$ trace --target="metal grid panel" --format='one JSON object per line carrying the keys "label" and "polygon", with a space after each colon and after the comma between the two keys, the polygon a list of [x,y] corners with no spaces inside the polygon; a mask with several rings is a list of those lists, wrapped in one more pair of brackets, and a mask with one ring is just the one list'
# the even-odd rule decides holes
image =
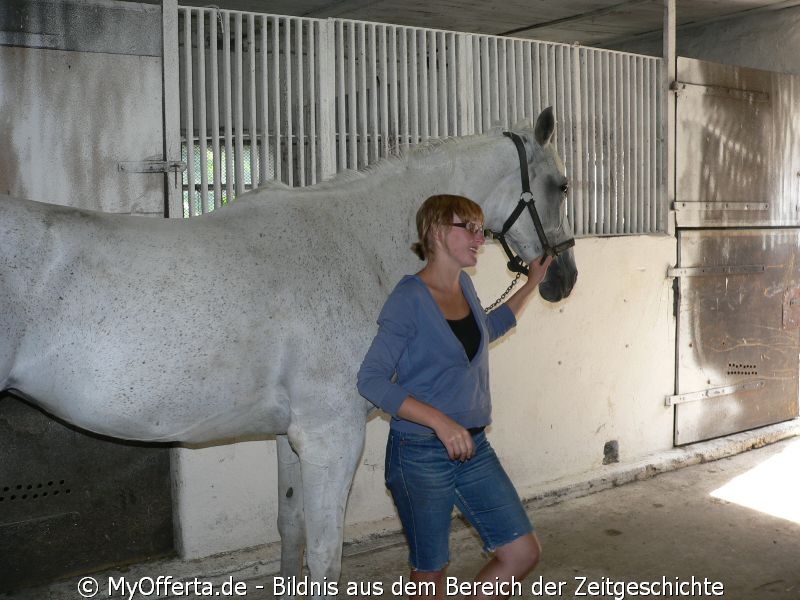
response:
{"label": "metal grid panel", "polygon": [[310,185],[344,169],[360,169],[384,157],[434,139],[484,132],[494,127],[509,128],[523,120],[531,120],[546,106],[553,106],[558,120],[555,144],[566,165],[571,184],[568,211],[577,235],[616,235],[664,231],[667,223],[662,191],[664,172],[661,144],[661,59],[575,46],[338,19],[321,20],[262,15],[205,8],[181,8],[182,132],[196,154],[185,174],[185,215],[191,216],[212,210],[259,182],[274,179],[292,186]]}

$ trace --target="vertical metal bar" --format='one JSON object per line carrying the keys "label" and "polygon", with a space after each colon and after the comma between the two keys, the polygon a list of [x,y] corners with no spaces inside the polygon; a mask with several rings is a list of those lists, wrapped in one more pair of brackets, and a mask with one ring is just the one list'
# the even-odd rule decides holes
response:
{"label": "vertical metal bar", "polygon": [[640,195],[639,205],[640,223],[640,227],[636,233],[644,233],[648,231],[649,213],[649,208],[646,202],[647,186],[646,179],[647,145],[650,143],[646,136],[646,106],[645,102],[646,94],[645,69],[646,58],[641,56],[638,60],[638,109],[640,126],[639,141],[641,145],[638,149],[639,159],[639,169],[638,176],[640,181],[639,185]]}
{"label": "vertical metal bar", "polygon": [[259,177],[258,146],[257,123],[257,109],[256,92],[257,88],[256,67],[256,50],[255,15],[249,13],[248,18],[248,41],[249,63],[249,118],[250,160],[251,182],[251,188],[257,188]]}
{"label": "vertical metal bar", "polygon": [[202,213],[209,212],[207,139],[208,133],[206,97],[206,69],[205,36],[205,12],[202,8],[197,13],[196,33],[198,58],[197,79],[198,119],[198,135],[200,158],[200,178],[201,187],[200,192]]}
{"label": "vertical metal bar", "polygon": [[650,187],[651,166],[650,157],[650,147],[653,142],[652,133],[650,127],[651,105],[650,87],[651,75],[650,66],[651,62],[648,58],[643,60],[642,91],[642,99],[643,111],[642,120],[643,126],[642,137],[643,141],[642,156],[643,167],[642,174],[642,201],[644,210],[643,221],[643,230],[639,233],[648,233],[653,231],[651,222],[652,214]]}
{"label": "vertical metal bar", "polygon": [[451,39],[452,53],[449,58],[452,74],[448,96],[450,101],[451,131],[453,135],[462,136],[470,134],[474,132],[475,87],[473,65],[473,53],[472,44],[474,36],[467,34],[454,34]]}
{"label": "vertical metal bar", "polygon": [[220,119],[219,94],[218,37],[217,23],[219,14],[217,10],[213,10],[209,15],[209,38],[211,87],[210,91],[211,105],[211,137],[212,145],[214,209],[219,208],[222,204],[222,161],[220,141]]}
{"label": "vertical metal bar", "polygon": [[348,134],[347,123],[347,95],[345,89],[345,65],[347,57],[345,53],[345,44],[344,40],[345,34],[344,24],[341,20],[337,20],[335,25],[336,31],[336,68],[337,76],[336,80],[337,90],[337,133],[338,137],[337,144],[337,169],[341,171],[348,168],[347,155],[347,138]]}
{"label": "vertical metal bar", "polygon": [[481,38],[481,84],[482,106],[482,120],[481,133],[486,131],[493,125],[492,114],[492,99],[496,90],[496,81],[491,70],[491,39],[485,36]]}
{"label": "vertical metal bar", "polygon": [[188,216],[193,216],[197,214],[196,205],[195,164],[194,133],[193,106],[193,62],[192,39],[192,28],[191,24],[193,11],[187,8],[184,12],[184,97],[183,108],[185,127],[185,139],[187,160]]}
{"label": "vertical metal bar", "polygon": [[306,175],[306,152],[305,127],[305,87],[304,82],[305,76],[303,56],[304,52],[304,22],[299,19],[293,19],[292,23],[295,28],[295,44],[294,51],[296,55],[296,103],[296,113],[297,131],[295,149],[297,159],[298,171],[297,177],[299,186],[307,186]]}
{"label": "vertical metal bar", "polygon": [[658,84],[659,80],[658,59],[652,59],[648,61],[649,70],[647,84],[648,90],[648,161],[649,165],[648,182],[648,189],[650,208],[650,232],[658,232],[658,227],[659,204],[658,197],[658,177],[659,169],[657,152],[660,142],[658,138],[659,112]]}
{"label": "vertical metal bar", "polygon": [[632,206],[634,213],[633,223],[634,227],[633,233],[638,233],[642,231],[642,179],[641,175],[643,142],[642,135],[641,101],[642,97],[641,88],[641,57],[634,57],[632,61],[633,70],[632,107],[634,119],[633,157],[634,159],[633,170],[635,178],[633,192],[633,201]]}
{"label": "vertical metal bar", "polygon": [[597,167],[595,171],[595,186],[597,190],[597,228],[596,233],[607,233],[608,225],[608,201],[610,194],[608,187],[609,170],[608,163],[608,52],[602,52],[598,54],[597,67],[597,89],[598,93],[597,106],[597,122],[598,126],[597,135]]}
{"label": "vertical metal bar", "polygon": [[676,109],[677,99],[670,87],[677,77],[676,44],[676,0],[664,0],[663,53],[663,69],[660,89],[662,94],[661,106],[665,116],[660,120],[663,124],[661,133],[664,151],[662,161],[662,167],[665,171],[663,188],[664,204],[659,210],[659,214],[666,232],[673,236],[675,232],[675,221],[672,210],[676,197]]}
{"label": "vertical metal bar", "polygon": [[523,112],[523,118],[529,120],[534,116],[534,112],[532,104],[533,83],[533,79],[531,55],[532,51],[536,44],[529,42],[525,42],[521,44],[523,61],[522,67],[523,83],[523,96],[522,100]]}
{"label": "vertical metal bar", "polygon": [[231,202],[235,196],[234,187],[234,167],[233,163],[234,157],[233,143],[232,90],[231,62],[230,31],[230,11],[221,11],[223,40],[223,100],[225,155],[225,175],[226,193],[225,202]]}
{"label": "vertical metal bar", "polygon": [[411,71],[408,78],[411,87],[410,91],[409,105],[411,112],[410,118],[411,122],[410,132],[412,142],[415,146],[420,140],[420,109],[418,67],[417,32],[413,29],[407,30],[410,43],[408,57],[411,62]]}
{"label": "vertical metal bar", "polygon": [[430,117],[430,135],[435,138],[439,138],[439,114],[438,63],[437,58],[438,52],[437,33],[432,31],[425,34],[428,51],[428,70],[429,78],[428,82],[429,98],[429,103],[428,110]]}
{"label": "vertical metal bar", "polygon": [[294,110],[292,78],[293,80],[293,72],[291,56],[291,39],[292,19],[288,18],[284,20],[284,49],[285,75],[285,92],[284,101],[285,105],[286,127],[286,140],[285,144],[286,162],[286,183],[292,188],[295,184],[294,147],[294,141],[293,114]]}
{"label": "vertical metal bar", "polygon": [[571,162],[574,166],[576,178],[580,183],[577,194],[571,199],[571,209],[575,215],[577,226],[576,233],[584,234],[586,226],[585,204],[587,184],[585,176],[585,154],[579,150],[580,139],[578,133],[581,129],[584,112],[585,96],[581,76],[581,47],[561,47],[562,56],[561,71],[565,86],[564,92],[565,110],[570,115],[571,126],[563,131],[564,136],[563,141],[566,155],[571,157]]}
{"label": "vertical metal bar", "polygon": [[380,147],[379,156],[384,157],[388,156],[389,152],[389,128],[390,114],[388,91],[389,93],[390,69],[387,60],[388,56],[387,39],[387,26],[380,26],[378,39],[379,55],[379,62],[380,102],[380,116],[378,120],[380,125]]}
{"label": "vertical metal bar", "polygon": [[[556,131],[557,145],[562,156],[566,158],[572,165],[573,174],[575,170],[575,166],[565,142],[567,130],[572,127],[572,119],[568,108],[572,99],[567,94],[571,86],[571,82],[564,72],[564,46],[554,47],[553,60],[551,64],[551,92],[554,102],[554,108],[557,115],[563,115],[563,121],[565,125]],[[576,195],[579,195],[581,182],[576,176]],[[574,218],[574,213],[570,205],[570,212]],[[578,222],[575,227],[580,227]]]}
{"label": "vertical metal bar", "polygon": [[377,32],[376,27],[373,23],[368,29],[367,44],[367,63],[369,66],[369,84],[367,89],[369,96],[369,152],[368,165],[374,162],[378,159],[379,153],[379,125],[378,121],[379,91],[379,85],[377,71],[377,50],[376,46],[377,38]]}
{"label": "vertical metal bar", "polygon": [[531,117],[534,123],[542,109],[542,88],[543,70],[541,66],[540,50],[543,45],[538,42],[532,42],[532,48],[531,65],[532,69],[531,76]]}
{"label": "vertical metal bar", "polygon": [[309,124],[307,151],[310,175],[307,177],[312,185],[318,182],[317,171],[317,109],[322,107],[321,98],[318,99],[316,89],[317,71],[319,64],[316,51],[316,31],[322,24],[316,21],[308,20],[306,24],[307,40],[307,61]]}
{"label": "vertical metal bar", "polygon": [[283,181],[282,170],[283,163],[282,142],[282,134],[281,109],[283,104],[280,83],[280,21],[277,16],[271,19],[272,25],[272,73],[273,105],[274,145],[273,157],[274,171],[274,179],[277,181]]}
{"label": "vertical metal bar", "polygon": [[368,130],[367,96],[366,33],[366,24],[362,22],[357,24],[358,42],[358,59],[359,66],[358,95],[359,99],[358,110],[358,115],[359,157],[358,164],[359,168],[363,167],[369,164],[368,151]]}
{"label": "vertical metal bar", "polygon": [[[180,74],[181,67],[180,50],[180,37],[179,33],[181,14],[176,0],[162,0],[162,76],[164,100],[163,129],[164,133],[163,152],[164,159],[168,161],[181,161],[181,132],[180,127],[181,113]],[[165,189],[164,208],[164,218],[183,218],[183,178],[169,175],[164,178]]]}
{"label": "vertical metal bar", "polygon": [[[460,85],[463,89],[466,70],[461,66],[467,61],[467,55],[459,49],[464,42],[468,38],[468,34],[447,34],[448,41],[447,46],[448,50],[447,59],[449,65],[448,90],[447,94],[448,102],[446,107],[447,113],[445,120],[447,135],[463,135],[464,127],[460,125],[460,114],[465,111],[459,111],[459,96],[457,91]],[[468,95],[465,100],[472,100]]]}
{"label": "vertical metal bar", "polygon": [[486,92],[486,87],[483,83],[482,70],[483,59],[485,55],[482,51],[483,45],[483,38],[479,36],[472,36],[472,61],[474,110],[472,124],[472,133],[484,133],[483,114],[484,108],[483,99]]}
{"label": "vertical metal bar", "polygon": [[[318,22],[318,29],[319,33],[316,57],[316,71],[318,75],[319,87],[319,119],[317,131],[314,138],[318,140],[320,162],[319,167],[319,177],[323,180],[330,179],[337,171],[337,151],[337,144],[341,144],[344,133],[344,126],[337,127],[336,105],[337,101],[337,86],[343,86],[343,82],[337,82],[336,74],[343,61],[343,54],[337,50],[336,41],[336,25],[332,19]],[[343,109],[343,91],[338,97]],[[337,131],[340,139],[337,141]]]}
{"label": "vertical metal bar", "polygon": [[439,103],[439,130],[438,135],[446,138],[449,134],[448,119],[448,106],[449,100],[448,89],[448,76],[447,61],[448,45],[446,36],[444,32],[439,32],[438,34],[438,80],[439,88],[438,93]]}
{"label": "vertical metal bar", "polygon": [[499,74],[499,118],[502,126],[507,128],[509,126],[508,85],[507,45],[509,40],[503,39],[499,39],[498,44],[497,58]]}
{"label": "vertical metal bar", "polygon": [[243,57],[242,14],[237,11],[234,15],[235,48],[234,81],[234,110],[235,132],[235,156],[234,160],[235,170],[235,191],[237,196],[245,191],[244,164],[244,124]]}
{"label": "vertical metal bar", "polygon": [[551,105],[549,98],[549,80],[550,76],[549,61],[549,44],[542,44],[540,48],[539,61],[540,73],[539,77],[540,87],[540,111],[546,107]]}
{"label": "vertical metal bar", "polygon": [[423,29],[418,32],[418,48],[419,61],[418,68],[420,76],[419,83],[420,98],[418,103],[421,119],[421,137],[422,141],[427,141],[430,135],[429,112],[429,98],[428,67],[428,57],[427,34]]}
{"label": "vertical metal bar", "polygon": [[631,56],[629,55],[624,57],[624,76],[623,80],[624,88],[624,111],[625,139],[624,146],[626,155],[625,162],[625,197],[624,210],[625,216],[624,233],[632,233],[633,229],[632,219],[633,171],[633,141],[632,134],[633,130],[632,105],[632,87],[631,83],[632,77]]}
{"label": "vertical metal bar", "polygon": [[518,120],[517,91],[517,44],[515,40],[508,40],[506,43],[506,60],[508,76],[508,83],[509,127],[515,126]]}
{"label": "vertical metal bar", "polygon": [[354,23],[350,23],[347,29],[349,45],[348,46],[348,106],[348,168],[353,169],[358,169],[358,140],[357,117],[357,90],[356,85],[357,81],[356,74],[356,27]]}
{"label": "vertical metal bar", "polygon": [[268,62],[268,21],[266,16],[262,15],[260,19],[260,53],[261,59],[260,64],[261,68],[260,81],[260,104],[261,108],[260,115],[261,128],[260,145],[260,156],[259,183],[265,183],[269,178],[269,109]]}
{"label": "vertical metal bar", "polygon": [[493,37],[490,41],[489,54],[489,66],[491,73],[490,77],[491,103],[491,110],[490,117],[492,125],[496,124],[500,119],[500,81],[498,63],[498,39]]}
{"label": "vertical metal bar", "polygon": [[639,118],[639,100],[641,95],[639,86],[638,67],[639,60],[634,56],[630,56],[630,78],[628,83],[629,87],[631,118],[631,226],[628,233],[636,233],[639,229],[641,216],[639,209],[640,204],[639,189],[639,131],[640,127]]}
{"label": "vertical metal bar", "polygon": [[624,166],[624,159],[627,154],[624,147],[624,133],[625,129],[624,112],[623,56],[616,56],[614,62],[612,73],[613,82],[614,110],[614,125],[613,129],[614,135],[611,145],[613,149],[615,181],[613,214],[614,234],[622,234],[624,230],[624,224],[625,214],[624,210],[625,192],[624,188],[626,173]]}
{"label": "vertical metal bar", "polygon": [[595,232],[597,214],[594,182],[595,146],[596,133],[594,123],[596,114],[594,104],[595,98],[594,75],[594,52],[586,47],[577,50],[582,57],[580,62],[582,86],[581,95],[583,102],[581,119],[583,123],[582,135],[577,135],[578,152],[583,155],[584,166],[585,194],[583,199],[584,209],[584,234],[590,234]]}
{"label": "vertical metal bar", "polygon": [[[400,118],[399,103],[400,83],[397,66],[398,60],[398,48],[397,27],[393,26],[389,30],[390,34],[387,41],[388,45],[388,77],[390,84],[389,109],[389,123],[386,143],[387,155],[399,149],[400,143]],[[402,61],[405,62],[404,56]]]}
{"label": "vertical metal bar", "polygon": [[403,150],[407,149],[409,145],[410,119],[409,108],[410,110],[409,87],[416,77],[415,73],[409,74],[409,63],[414,66],[412,55],[408,48],[408,31],[405,27],[400,29],[400,91],[401,93],[399,106],[400,110],[400,121],[401,127],[399,131],[401,138],[401,142],[400,146]]}

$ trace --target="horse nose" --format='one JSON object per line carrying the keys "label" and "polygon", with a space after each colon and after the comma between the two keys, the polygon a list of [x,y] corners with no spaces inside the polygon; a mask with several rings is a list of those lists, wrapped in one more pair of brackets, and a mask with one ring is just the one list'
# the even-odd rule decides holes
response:
{"label": "horse nose", "polygon": [[551,265],[544,279],[538,288],[543,299],[553,303],[561,301],[569,296],[577,280],[577,270],[571,261],[566,260],[567,256],[562,256]]}

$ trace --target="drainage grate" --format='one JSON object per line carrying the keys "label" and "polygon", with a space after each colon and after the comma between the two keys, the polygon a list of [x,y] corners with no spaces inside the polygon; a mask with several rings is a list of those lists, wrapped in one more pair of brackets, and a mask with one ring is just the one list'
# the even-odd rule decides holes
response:
{"label": "drainage grate", "polygon": [[735,363],[728,363],[728,368],[727,375],[759,375],[758,365],[753,364]]}
{"label": "drainage grate", "polygon": [[0,503],[37,500],[48,497],[56,497],[62,495],[69,495],[72,491],[64,479],[35,483],[18,484],[7,486],[3,486],[0,492]]}

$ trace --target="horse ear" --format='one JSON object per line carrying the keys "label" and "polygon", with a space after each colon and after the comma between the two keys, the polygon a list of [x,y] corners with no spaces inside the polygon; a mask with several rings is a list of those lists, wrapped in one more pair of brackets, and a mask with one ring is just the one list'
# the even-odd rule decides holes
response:
{"label": "horse ear", "polygon": [[552,107],[546,107],[541,113],[537,119],[535,127],[535,137],[538,143],[543,146],[549,142],[554,132],[555,124]]}

